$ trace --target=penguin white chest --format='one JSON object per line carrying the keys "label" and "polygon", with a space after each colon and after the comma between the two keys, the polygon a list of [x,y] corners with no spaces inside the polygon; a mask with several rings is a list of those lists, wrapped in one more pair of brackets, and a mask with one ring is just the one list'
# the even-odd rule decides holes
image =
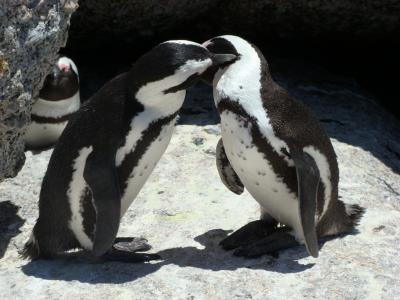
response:
{"label": "penguin white chest", "polygon": [[121,217],[123,216],[143,186],[159,160],[166,149],[171,139],[174,129],[175,122],[176,118],[171,121],[163,126],[160,133],[151,144],[147,148],[135,167],[131,171],[126,183],[126,187],[124,191],[122,191],[121,212]]}
{"label": "penguin white chest", "polygon": [[61,134],[67,125],[67,121],[58,123],[39,123],[32,121],[30,125],[29,125],[25,134],[25,140],[26,144],[32,147],[38,147],[50,145],[56,143]]}
{"label": "penguin white chest", "polygon": [[68,121],[57,121],[59,118],[70,115],[78,110],[80,106],[79,90],[75,95],[69,98],[57,101],[49,101],[39,98],[32,107],[32,118],[38,117],[44,120],[37,123],[34,119],[28,127],[24,137],[27,145],[31,147],[38,147],[49,146],[57,142],[58,139],[67,125]]}
{"label": "penguin white chest", "polygon": [[271,163],[265,157],[264,153],[260,152],[254,143],[251,130],[253,125],[230,111],[224,111],[221,115],[221,132],[224,145],[227,156],[232,166],[246,188],[260,205],[264,211],[280,222],[292,227],[296,232],[300,225],[298,202],[296,195],[290,191],[282,179],[274,171]]}

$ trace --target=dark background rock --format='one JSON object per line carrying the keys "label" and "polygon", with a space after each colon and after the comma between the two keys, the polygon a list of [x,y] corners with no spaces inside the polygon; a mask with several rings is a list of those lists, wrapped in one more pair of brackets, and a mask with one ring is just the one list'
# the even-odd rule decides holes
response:
{"label": "dark background rock", "polygon": [[[214,36],[228,33],[242,36],[257,44],[266,54],[285,58],[294,58],[322,65],[337,75],[353,77],[365,88],[374,94],[379,102],[400,116],[400,112],[396,105],[399,94],[396,89],[397,77],[391,75],[400,69],[399,53],[400,49],[400,1],[396,0],[370,1],[353,1],[349,0],[325,1],[292,0],[288,1],[268,0],[224,0],[182,1],[178,0],[160,1],[133,1],[81,0],[79,8],[72,18],[71,33],[66,53],[74,57],[81,66],[86,65],[98,69],[97,73],[108,79],[129,66],[136,58],[150,47],[162,41],[177,38],[185,38],[201,42]],[[94,84],[93,90],[97,90],[99,86]],[[110,71],[109,63],[114,65]]]}
{"label": "dark background rock", "polygon": [[53,0],[31,1],[1,0],[0,5],[0,181],[6,177],[14,177],[23,165],[25,160],[23,134],[30,119],[30,111],[33,100],[37,95],[45,77],[50,71],[57,58],[57,54],[60,48],[66,44],[67,32],[71,13],[77,8],[77,0],[67,0],[59,1]]}
{"label": "dark background rock", "polygon": [[134,39],[139,36],[144,37],[153,37],[169,35],[172,31],[183,32],[205,37],[216,32],[233,32],[255,38],[276,37],[295,39],[305,38],[340,39],[359,39],[378,40],[389,37],[395,37],[400,31],[400,2],[396,0],[370,1],[363,1],[341,0],[336,1],[308,0],[292,0],[288,1],[270,0],[202,0],[182,1],[178,0],[160,1],[155,0],[149,1],[129,0],[131,1],[81,0],[80,8],[73,17],[72,38],[80,40],[84,37],[88,43],[94,40],[106,40],[110,38],[121,37]]}

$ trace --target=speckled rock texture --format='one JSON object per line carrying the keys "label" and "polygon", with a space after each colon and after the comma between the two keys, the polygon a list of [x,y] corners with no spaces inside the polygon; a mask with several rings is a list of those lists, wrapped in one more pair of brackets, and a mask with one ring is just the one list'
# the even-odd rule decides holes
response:
{"label": "speckled rock texture", "polygon": [[395,36],[400,33],[400,2],[395,0],[365,1],[340,0],[334,1],[310,0],[291,0],[287,1],[269,0],[202,0],[182,1],[178,0],[160,1],[140,1],[136,0],[122,1],[94,0],[81,0],[78,12],[73,16],[72,29],[72,38],[83,42],[99,40],[105,41],[111,38],[121,37],[125,40],[133,40],[138,37],[149,37],[170,35],[184,35],[192,36],[195,31],[204,38],[231,32],[253,38],[260,34],[264,37],[272,36],[281,38],[300,39],[315,37],[331,40],[336,38],[342,40],[346,39],[350,42],[355,38],[374,40]]}
{"label": "speckled rock texture", "polygon": [[221,184],[215,165],[215,148],[220,131],[209,87],[200,85],[191,90],[170,145],[143,189],[122,220],[119,236],[145,236],[161,256],[162,260],[144,264],[128,264],[118,263],[90,264],[78,256],[69,260],[29,262],[20,258],[18,252],[28,238],[38,213],[37,204],[41,181],[52,150],[36,153],[28,152],[25,166],[16,178],[4,180],[0,187],[0,299],[158,299],[398,299],[400,295],[400,223],[400,123],[383,110],[350,79],[334,77],[322,70],[290,61],[274,61],[272,65],[273,76],[294,95],[311,107],[330,135],[337,154],[341,173],[340,194],[345,202],[359,204],[368,209],[358,228],[353,234],[320,243],[321,249],[319,259],[309,257],[303,246],[283,251],[277,259],[268,256],[250,260],[235,257],[218,247],[218,242],[233,230],[258,217],[258,206],[247,192],[240,196],[233,194]]}
{"label": "speckled rock texture", "polygon": [[33,100],[38,93],[46,76],[50,71],[57,58],[59,48],[65,46],[70,17],[77,7],[77,0],[48,0],[32,1],[0,0],[0,6],[0,181],[7,177],[14,177],[22,167],[25,159],[24,152],[24,144],[22,136],[30,118],[30,111]]}

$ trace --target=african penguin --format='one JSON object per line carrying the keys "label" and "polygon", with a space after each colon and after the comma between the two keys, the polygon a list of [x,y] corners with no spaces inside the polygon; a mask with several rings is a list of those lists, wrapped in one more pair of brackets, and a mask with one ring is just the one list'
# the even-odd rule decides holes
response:
{"label": "african penguin", "polygon": [[62,132],[65,128],[70,117],[74,113],[80,108],[79,81],[79,77],[77,67],[70,58],[64,56],[59,58],[51,73],[45,79],[44,84],[39,93],[39,97],[33,105],[31,115],[31,124],[29,125],[25,134],[25,143],[28,148],[42,148],[50,146],[56,143]]}
{"label": "african penguin", "polygon": [[135,262],[146,261],[160,258],[155,254],[134,253],[150,249],[145,239],[135,238],[116,239],[121,218],[137,195],[168,145],[172,135],[178,112],[183,103],[187,88],[193,84],[208,67],[234,59],[234,55],[212,54],[204,47],[194,42],[178,40],[161,43],[139,58],[129,72],[120,75],[108,82],[72,117],[53,151],[41,188],[39,204],[39,216],[29,240],[26,244],[22,256],[32,258],[51,258],[71,249],[80,248],[86,249],[92,258]]}
{"label": "african penguin", "polygon": [[222,247],[227,250],[236,249],[234,255],[252,257],[274,253],[279,250],[304,243],[310,255],[318,257],[318,238],[351,231],[357,224],[364,211],[360,206],[344,204],[338,197],[339,170],[335,152],[329,138],[316,118],[307,107],[293,98],[271,78],[267,62],[258,48],[238,36],[227,35],[214,38],[202,44],[213,53],[231,53],[239,57],[234,61],[204,73],[204,77],[212,78],[214,99],[221,118],[221,139],[217,146],[217,165],[222,182],[234,193],[242,194],[244,186],[259,204],[261,209],[260,220],[252,222],[238,230],[221,242]]}

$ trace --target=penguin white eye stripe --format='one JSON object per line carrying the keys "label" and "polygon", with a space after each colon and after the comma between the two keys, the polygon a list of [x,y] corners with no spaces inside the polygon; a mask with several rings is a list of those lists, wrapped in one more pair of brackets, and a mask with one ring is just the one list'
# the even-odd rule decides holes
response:
{"label": "penguin white eye stripe", "polygon": [[201,44],[191,41],[185,40],[172,40],[164,42],[161,44],[169,43],[173,43],[183,45],[192,45],[196,46],[203,47]]}
{"label": "penguin white eye stripe", "polygon": [[207,48],[207,47],[212,45],[215,44],[211,41],[213,40],[209,40],[205,42],[201,45]]}
{"label": "penguin white eye stripe", "polygon": [[201,74],[202,73],[209,67],[212,65],[212,61],[209,57],[209,59],[203,60],[190,60],[186,61],[186,63],[180,67],[178,72],[192,72],[193,70],[197,71],[195,73]]}

